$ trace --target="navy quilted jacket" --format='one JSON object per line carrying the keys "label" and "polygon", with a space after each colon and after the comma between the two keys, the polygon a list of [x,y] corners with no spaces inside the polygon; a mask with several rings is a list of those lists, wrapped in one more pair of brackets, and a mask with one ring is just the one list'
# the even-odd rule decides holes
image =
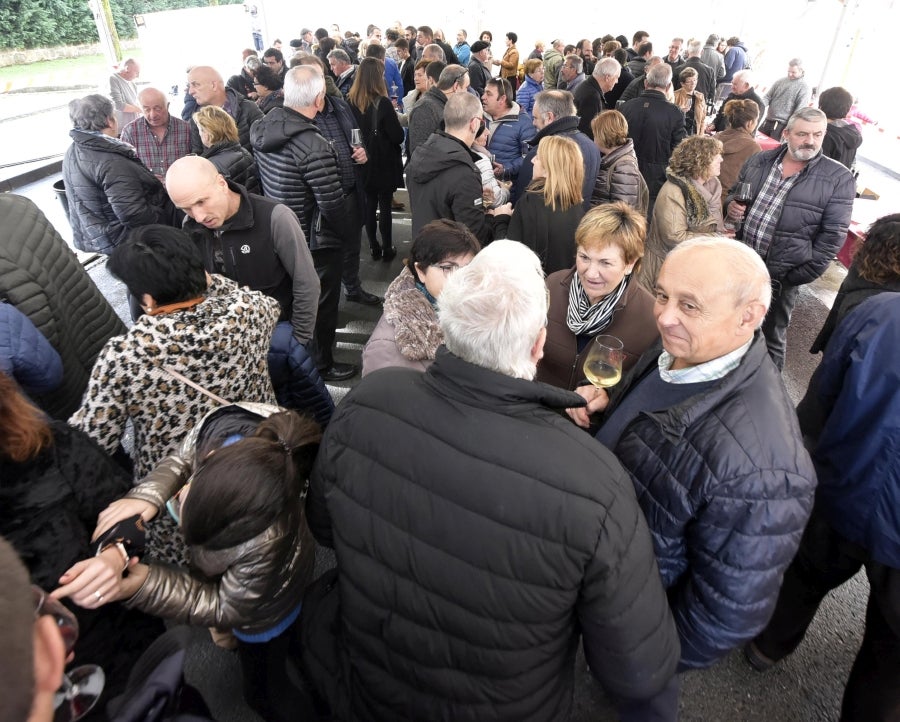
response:
{"label": "navy quilted jacket", "polygon": [[28,393],[45,393],[53,390],[61,383],[63,374],[62,362],[58,353],[28,318],[9,303],[0,303],[0,371],[11,377]]}
{"label": "navy quilted jacket", "polygon": [[[812,508],[816,477],[809,455],[803,446],[794,409],[780,376],[768,356],[764,340],[759,333],[739,366],[708,390],[674,407],[643,412],[627,426],[613,451],[630,473],[652,534],[661,574],[681,638],[682,668],[704,668],[763,629],[773,611],[785,570],[794,556]],[[613,392],[607,417],[630,387],[657,368],[659,347],[644,354],[627,379]]]}

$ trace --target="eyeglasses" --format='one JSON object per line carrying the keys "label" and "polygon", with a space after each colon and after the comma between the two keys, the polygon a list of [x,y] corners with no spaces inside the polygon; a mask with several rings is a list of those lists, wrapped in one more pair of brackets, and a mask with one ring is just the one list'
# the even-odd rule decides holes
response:
{"label": "eyeglasses", "polygon": [[465,70],[464,71],[458,74],[454,80],[454,84],[461,82],[462,78],[464,78],[467,74],[468,76],[468,72],[469,71]]}
{"label": "eyeglasses", "polygon": [[166,510],[177,525],[181,525],[182,509],[184,501],[184,496],[194,479],[194,474],[192,474],[187,481],[166,503]]}

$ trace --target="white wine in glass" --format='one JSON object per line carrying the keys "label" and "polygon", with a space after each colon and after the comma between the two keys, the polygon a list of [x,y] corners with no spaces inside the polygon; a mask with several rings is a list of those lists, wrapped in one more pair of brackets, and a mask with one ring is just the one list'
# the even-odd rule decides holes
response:
{"label": "white wine in glass", "polygon": [[608,388],[614,386],[620,381],[622,372],[622,363],[624,359],[623,342],[616,337],[608,335],[600,335],[591,341],[591,346],[583,367],[585,377],[597,388]]}

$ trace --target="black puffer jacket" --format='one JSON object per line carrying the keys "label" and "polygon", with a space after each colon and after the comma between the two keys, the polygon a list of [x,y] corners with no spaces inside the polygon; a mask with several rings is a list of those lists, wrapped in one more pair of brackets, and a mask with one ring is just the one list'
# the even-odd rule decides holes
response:
{"label": "black puffer jacket", "polygon": [[126,333],[125,325],[88,275],[75,255],[34,203],[29,199],[11,194],[0,194],[0,287],[0,294],[29,318],[60,355],[63,363],[63,383],[52,393],[31,397],[41,408],[54,418],[67,419],[79,406],[96,359],[110,337]]}
{"label": "black puffer jacket", "polygon": [[[238,128],[239,141],[242,146],[252,153],[253,151],[250,140],[250,130],[254,122],[263,116],[263,113],[254,101],[248,99],[231,87],[226,87],[227,101],[229,107],[235,109],[232,116]],[[199,133],[199,129],[190,115],[185,120],[189,120],[191,128],[191,148],[193,153],[201,154],[204,148]]]}
{"label": "black puffer jacket", "polygon": [[122,242],[131,229],[150,224],[175,224],[175,210],[162,184],[141,162],[132,146],[105,135],[74,129],[69,132],[73,142],[64,155],[63,172],[74,245],[82,251],[110,254],[115,246]]}
{"label": "black puffer jacket", "polygon": [[[323,441],[311,479],[307,507],[309,525],[318,540],[334,546],[338,563],[340,620],[331,620],[342,636],[336,641],[338,676],[313,673],[329,690],[337,718],[347,720],[566,720],[572,708],[573,659],[580,634],[592,673],[611,693],[636,698],[656,693],[674,670],[679,648],[643,518],[627,476],[612,455],[556,411],[580,402],[577,394],[538,383],[512,378],[465,362],[441,347],[427,372],[388,367],[366,376],[340,405]],[[383,442],[400,434],[412,455]],[[318,630],[328,628],[314,619],[303,619]],[[330,650],[313,648],[313,658]]]}
{"label": "black puffer jacket", "polygon": [[[768,355],[764,338],[758,333],[739,366],[704,392],[670,408],[648,408],[626,426],[613,451],[632,476],[639,500],[650,527],[661,572],[681,637],[682,665],[688,668],[704,667],[756,635],[768,621],[775,606],[784,571],[793,558],[812,508],[816,477],[810,458],[803,446],[795,411],[779,374]],[[647,351],[626,379],[614,389],[606,415],[614,414],[619,402],[637,382],[656,370],[660,347]]]}
{"label": "black puffer jacket", "polygon": [[311,120],[289,108],[276,108],[253,126],[251,138],[265,195],[288,206],[298,218],[311,250],[341,247],[343,238],[349,237],[344,197],[342,192],[337,156],[333,147],[320,133]]}
{"label": "black puffer jacket", "polygon": [[633,139],[635,152],[641,174],[646,182],[651,200],[655,199],[666,180],[666,169],[672,152],[686,136],[683,114],[679,108],[668,101],[663,93],[657,90],[645,90],[637,97],[625,103],[620,109],[628,124],[628,136]]}
{"label": "black puffer jacket", "polygon": [[244,187],[249,193],[261,194],[257,165],[251,153],[236,141],[223,141],[204,149],[202,156],[212,162],[223,176]]}
{"label": "black puffer jacket", "polygon": [[[793,286],[809,283],[821,275],[846,239],[856,191],[855,181],[849,170],[836,161],[819,154],[807,164],[786,196],[765,261],[772,279]],[[780,161],[786,151],[786,146],[750,156],[741,170],[734,187],[741,182],[750,182],[752,199],[748,208],[748,212],[758,196],[773,165]],[[726,208],[734,196],[730,193],[723,204]]]}

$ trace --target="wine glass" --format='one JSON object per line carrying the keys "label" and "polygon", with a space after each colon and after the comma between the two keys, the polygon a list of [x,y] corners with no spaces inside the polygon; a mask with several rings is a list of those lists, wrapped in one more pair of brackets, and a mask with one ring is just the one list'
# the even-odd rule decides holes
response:
{"label": "wine glass", "polygon": [[[99,700],[105,684],[105,675],[98,665],[82,665],[63,675],[62,683],[54,698],[54,722],[74,722],[89,713]],[[64,644],[67,659],[73,650],[78,636],[79,629],[77,620],[72,612],[59,601],[49,596],[37,586],[32,586],[36,616],[50,616],[55,620]]]}
{"label": "wine glass", "polygon": [[622,372],[622,364],[625,356],[623,342],[616,337],[609,335],[598,335],[591,343],[589,352],[584,363],[583,370],[587,379],[597,388],[606,388],[614,386],[620,381]]}
{"label": "wine glass", "polygon": [[353,128],[351,131],[351,147],[356,148],[360,147],[363,145],[361,129],[357,128]]}
{"label": "wine glass", "polygon": [[[748,205],[752,199],[751,192],[751,186],[749,182],[741,182],[736,185],[733,197],[733,201],[744,207],[744,218],[745,218]],[[726,230],[733,230],[736,236],[742,231],[744,219],[739,220],[730,220],[726,221],[725,226]]]}

